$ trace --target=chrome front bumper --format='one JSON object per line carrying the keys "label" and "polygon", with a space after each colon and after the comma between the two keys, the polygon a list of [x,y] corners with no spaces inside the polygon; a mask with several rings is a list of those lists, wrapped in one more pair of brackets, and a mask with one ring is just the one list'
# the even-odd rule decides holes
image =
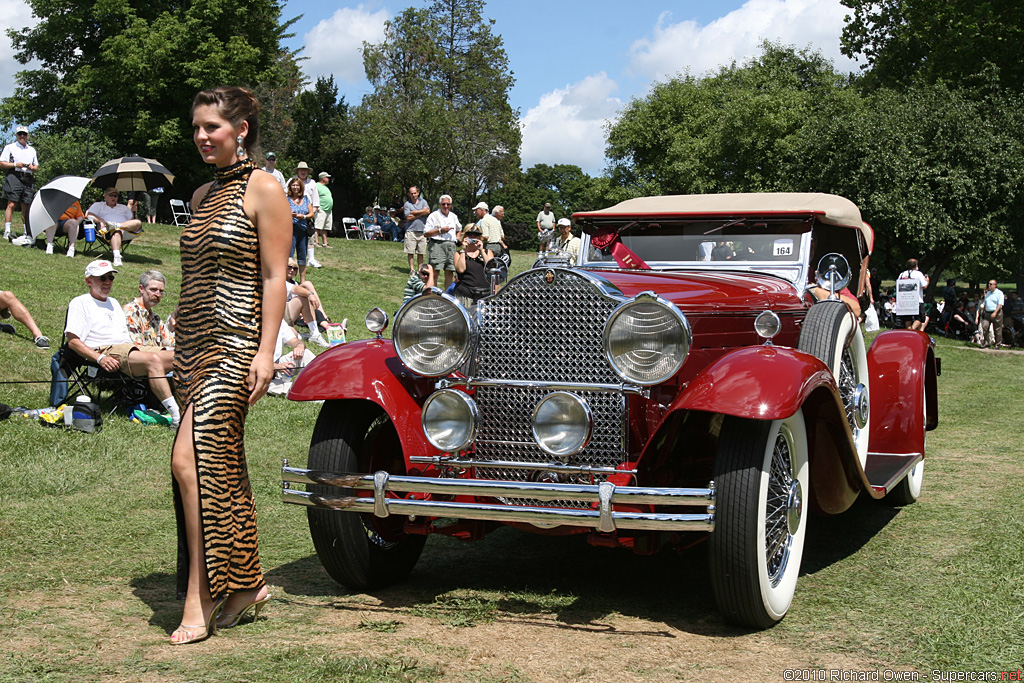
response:
{"label": "chrome front bumper", "polygon": [[[714,529],[714,484],[709,482],[709,488],[645,488],[630,486],[617,487],[608,481],[597,485],[462,479],[447,479],[391,475],[381,470],[373,474],[351,474],[292,468],[285,462],[282,468],[283,502],[338,511],[368,513],[380,517],[399,515],[530,523],[544,527],[564,525],[592,528],[607,533],[620,529],[710,532]],[[596,503],[596,508],[555,508],[387,497],[387,492],[449,497],[474,496],[491,498],[524,497],[545,501],[576,501],[590,505]],[[706,513],[685,514],[672,512],[630,512],[612,510],[615,504],[666,506],[705,506]],[[307,484],[342,487],[352,490],[374,492],[372,497],[333,495],[294,490],[289,484]]]}

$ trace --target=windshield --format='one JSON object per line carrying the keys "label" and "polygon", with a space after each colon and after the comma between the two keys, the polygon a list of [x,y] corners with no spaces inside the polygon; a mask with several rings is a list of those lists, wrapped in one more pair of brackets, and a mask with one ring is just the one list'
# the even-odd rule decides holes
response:
{"label": "windshield", "polygon": [[[626,246],[646,262],[670,262],[703,263],[722,261],[749,261],[799,263],[805,238],[809,238],[811,227],[803,223],[783,223],[767,224],[762,222],[753,224],[737,223],[640,224],[636,223],[621,230],[620,238]],[[604,253],[591,247],[588,261],[614,261],[609,250]]]}

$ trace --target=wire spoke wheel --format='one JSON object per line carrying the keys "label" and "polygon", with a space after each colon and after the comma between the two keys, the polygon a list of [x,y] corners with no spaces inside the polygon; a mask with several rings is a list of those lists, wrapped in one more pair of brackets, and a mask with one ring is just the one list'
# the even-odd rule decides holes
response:
{"label": "wire spoke wheel", "polygon": [[852,313],[844,302],[825,300],[812,305],[801,328],[798,348],[819,358],[832,371],[851,431],[861,467],[865,465],[867,460],[870,417],[868,413],[868,384],[867,357],[862,333]]}
{"label": "wire spoke wheel", "polygon": [[715,463],[716,510],[715,529],[709,536],[709,556],[712,585],[720,609],[728,621],[746,627],[767,628],[783,618],[792,603],[801,563],[806,528],[807,500],[809,489],[808,452],[805,422],[801,410],[785,420],[765,421],[728,417],[723,421]]}

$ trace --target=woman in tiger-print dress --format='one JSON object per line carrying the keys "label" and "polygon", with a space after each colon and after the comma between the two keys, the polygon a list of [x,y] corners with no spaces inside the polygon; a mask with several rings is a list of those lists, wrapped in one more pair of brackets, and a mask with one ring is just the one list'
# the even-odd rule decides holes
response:
{"label": "woman in tiger-print dress", "polygon": [[245,462],[243,435],[247,409],[265,393],[273,374],[273,350],[284,309],[286,266],[291,240],[290,210],[274,176],[257,170],[247,151],[257,145],[259,104],[248,90],[231,87],[199,92],[192,106],[194,141],[205,162],[216,165],[216,180],[199,188],[193,197],[194,216],[181,237],[182,286],[177,323],[174,371],[182,419],[171,454],[179,537],[186,539],[187,561],[179,563],[179,572],[187,572],[185,606],[181,624],[170,637],[173,644],[195,643],[213,634],[217,627],[233,626],[247,613],[254,617],[269,598],[259,562],[254,502]]}

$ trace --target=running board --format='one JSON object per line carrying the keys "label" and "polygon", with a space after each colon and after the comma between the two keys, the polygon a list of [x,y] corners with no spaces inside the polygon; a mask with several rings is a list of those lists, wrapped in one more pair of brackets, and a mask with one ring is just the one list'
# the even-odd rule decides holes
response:
{"label": "running board", "polygon": [[894,488],[909,472],[915,465],[923,460],[923,454],[919,453],[896,454],[888,453],[869,453],[866,461],[865,474],[873,490],[879,493],[886,494]]}

